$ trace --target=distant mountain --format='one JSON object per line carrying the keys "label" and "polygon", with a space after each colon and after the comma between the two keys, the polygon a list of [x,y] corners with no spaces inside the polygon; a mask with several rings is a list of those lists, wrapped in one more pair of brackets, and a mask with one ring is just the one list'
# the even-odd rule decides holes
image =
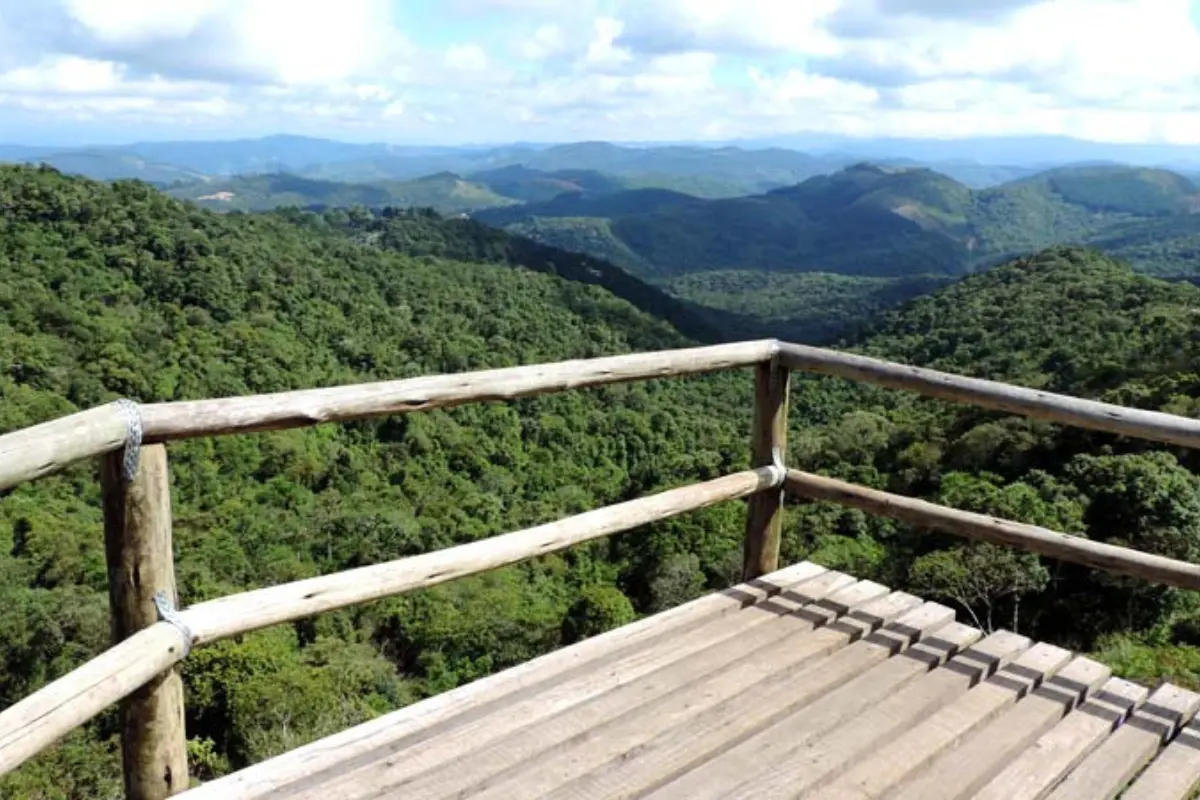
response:
{"label": "distant mountain", "polygon": [[612,194],[629,188],[627,184],[611,176],[594,170],[580,169],[567,169],[555,171],[538,170],[518,165],[470,173],[468,179],[487,187],[497,194],[526,203],[548,201],[564,194],[597,195]]}
{"label": "distant mountain", "polygon": [[961,271],[968,259],[965,231],[971,190],[935,172],[861,165],[827,176],[814,177],[798,185],[760,195],[708,201],[664,192],[629,192],[592,199],[562,198],[546,203],[482,212],[474,216],[488,223],[529,227],[531,220],[543,217],[608,219],[613,237],[648,265],[643,275],[657,278],[708,270],[745,269],[803,272],[835,272],[864,275],[953,274]]}
{"label": "distant mountain", "polygon": [[344,207],[360,205],[370,207],[428,207],[442,213],[451,214],[515,204],[515,200],[498,195],[485,186],[464,179],[452,173],[441,173],[410,181],[387,181],[359,184],[318,180],[282,173],[232,177],[227,179],[205,179],[167,188],[168,193],[177,198],[191,200],[200,205],[217,210],[259,211],[285,206],[314,207]]}
{"label": "distant mountain", "polygon": [[1010,164],[1028,168],[1041,169],[1083,162],[1103,161],[1126,164],[1186,169],[1200,163],[1200,145],[1186,145],[1096,142],[1060,136],[1005,136],[947,139],[871,138],[816,134],[800,134],[734,141],[729,144],[745,147],[778,147],[795,149],[821,156],[836,153],[855,153],[860,158],[879,160],[898,158],[914,159],[927,167],[951,161],[966,161],[981,164]]}
{"label": "distant mountain", "polygon": [[932,170],[860,163],[838,172],[754,196],[710,201],[670,194],[620,193],[597,198],[567,197],[544,203],[479,212],[476,218],[492,224],[518,226],[531,236],[546,228],[534,220],[557,218],[555,244],[568,245],[562,233],[576,219],[595,236],[600,219],[614,240],[593,252],[629,251],[635,258],[617,262],[652,279],[712,270],[758,270],[788,272],[821,272],[882,277],[962,274],[1013,255],[1064,242],[1087,242],[1111,226],[1187,214],[1200,209],[1197,187],[1185,177],[1164,170],[1106,165],[1056,169],[979,191]]}
{"label": "distant mountain", "polygon": [[21,163],[46,164],[65,174],[79,175],[101,180],[136,179],[158,185],[163,185],[183,180],[192,180],[202,177],[200,173],[172,164],[162,163],[132,154],[101,150],[77,150],[41,151],[31,148],[6,148],[0,148],[0,162],[7,161]]}

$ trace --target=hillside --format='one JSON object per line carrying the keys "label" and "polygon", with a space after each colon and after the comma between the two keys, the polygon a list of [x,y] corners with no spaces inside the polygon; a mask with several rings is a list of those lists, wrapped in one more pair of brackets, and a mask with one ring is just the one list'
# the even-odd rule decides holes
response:
{"label": "hillside", "polygon": [[[379,242],[363,243],[322,215],[220,215],[187,206],[137,183],[98,184],[35,168],[3,168],[0,179],[0,432],[124,396],[148,401],[242,394],[681,346],[688,342],[674,329],[601,288],[525,269],[395,253]],[[184,602],[469,541],[718,473],[745,463],[751,385],[742,374],[710,379],[653,383],[316,429],[182,443],[171,448],[177,570]],[[211,775],[531,657],[559,644],[563,622],[585,587],[618,615],[668,605],[730,580],[739,562],[739,508],[730,506],[527,565],[292,627],[277,628],[199,651],[187,662],[188,724],[197,775]],[[5,705],[102,650],[108,638],[106,580],[94,464],[11,491],[0,500],[0,701]],[[111,796],[119,775],[110,714],[0,784],[0,795],[26,798]],[[364,218],[352,230],[375,226]]]}
{"label": "hillside", "polygon": [[[902,392],[857,388],[835,380],[807,379],[795,385],[790,463],[901,493],[929,497],[949,505],[1085,534],[1090,538],[1190,560],[1200,559],[1200,461],[1195,454],[923,399]],[[918,365],[1191,416],[1200,415],[1200,381],[1195,370],[1200,350],[1193,335],[1200,288],[1137,276],[1127,266],[1090,251],[1058,247],[963,280],[878,318],[854,345],[860,352]],[[1152,683],[1176,675],[1193,685],[1200,662],[1197,594],[1104,577],[1101,573],[921,532],[824,505],[797,505],[789,511],[787,548],[792,553],[827,552],[835,563],[947,601],[984,625],[998,625],[1096,653],[1124,674]]]}
{"label": "hillside", "polygon": [[[599,286],[571,280],[553,252],[522,255],[521,243],[468,221],[440,219],[423,212],[307,211],[222,215],[181,203],[138,183],[99,184],[33,168],[0,168],[0,432],[123,396],[150,401],[234,395],[687,345],[677,329]],[[752,382],[743,371],[693,380],[653,382],[336,426],[178,443],[170,448],[177,569],[183,602],[449,546],[736,469],[746,464]],[[199,649],[184,664],[192,768],[200,778],[218,774],[555,648],[580,619],[599,630],[729,584],[739,568],[743,508],[730,504],[521,566]],[[879,486],[1185,558],[1200,559],[1200,480],[1171,452],[834,381],[796,376],[788,463]],[[1200,413],[1193,321],[1200,289],[1141,277],[1094,252],[1057,248],[964,280],[881,317],[854,345],[867,353],[1187,414]],[[1200,663],[1196,598],[939,537],[823,505],[797,503],[787,508],[784,559],[807,558],[947,600],[975,619],[1096,651],[1131,676],[1193,683]],[[7,704],[100,651],[107,641],[107,599],[95,465],[83,465],[0,496],[0,703]],[[112,712],[0,783],[2,797],[82,799],[115,795],[119,774]]]}
{"label": "hillside", "polygon": [[1170,172],[1128,167],[1062,168],[978,192],[929,168],[883,167],[864,163],[760,195],[722,200],[682,200],[647,204],[636,192],[619,193],[592,200],[569,198],[476,214],[480,220],[498,225],[525,225],[542,218],[607,218],[615,241],[606,248],[626,247],[648,265],[642,275],[658,277],[710,270],[739,269],[796,272],[828,272],[892,277],[919,274],[962,274],[1002,258],[1058,243],[1083,242],[1113,225],[1189,214],[1200,207],[1200,193],[1188,179]]}
{"label": "hillside", "polygon": [[431,208],[441,213],[452,214],[516,204],[516,200],[499,195],[486,186],[465,180],[453,173],[440,173],[409,181],[383,181],[375,183],[350,183],[316,180],[283,173],[271,173],[216,180],[206,179],[169,187],[167,192],[176,198],[192,200],[202,206],[216,210],[262,211],[284,206],[315,207],[347,207],[359,205],[375,208],[390,206]]}

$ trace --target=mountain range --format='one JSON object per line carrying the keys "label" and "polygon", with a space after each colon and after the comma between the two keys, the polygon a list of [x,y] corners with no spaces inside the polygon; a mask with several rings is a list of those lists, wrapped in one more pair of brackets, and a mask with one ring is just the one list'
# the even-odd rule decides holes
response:
{"label": "mountain range", "polygon": [[[138,182],[97,182],[32,167],[0,167],[0,433],[123,397],[152,402],[267,392],[686,346],[733,334],[654,285],[592,256],[566,252],[476,221],[419,210],[344,208],[217,214]],[[745,468],[753,382],[742,372],[631,384],[335,425],[179,442],[171,447],[172,523],[182,604],[452,546]],[[731,584],[739,570],[743,507],[725,504],[513,567],[196,649],[184,666],[190,771],[203,781],[568,644],[584,620],[591,635]],[[798,373],[793,378],[787,464],[831,476],[1185,560],[1200,561],[1200,463],[1195,454]],[[865,315],[842,346],[877,357],[1195,417],[1200,411],[1195,323],[1200,287],[1143,276],[1095,250],[1059,245],[970,274],[948,268],[898,308]],[[1125,678],[1195,686],[1200,664],[1200,613],[1191,594],[995,548],[984,548],[827,504],[794,503],[783,510],[782,560],[805,559],[953,605],[964,616],[1093,655]],[[109,643],[107,575],[94,464],[82,464],[12,490],[0,499],[0,707],[9,705],[99,654]],[[744,205],[782,204],[807,225],[894,218],[955,242],[1016,200],[983,204],[974,192],[942,176],[865,166]],[[1195,216],[1188,184],[1151,171],[1097,184],[1095,173],[1041,176],[1009,192],[1041,199],[1006,230],[1037,222],[1040,208],[1074,208],[1067,220],[1112,220],[1103,235],[1143,249]],[[0,796],[77,800],[121,795],[119,723],[114,711],[0,780]],[[847,304],[847,281],[916,281],[875,268],[872,276],[757,270],[745,279],[826,279],[815,301]],[[710,201],[639,194],[643,214],[696,213]],[[695,280],[723,273],[691,272],[670,279]]]}

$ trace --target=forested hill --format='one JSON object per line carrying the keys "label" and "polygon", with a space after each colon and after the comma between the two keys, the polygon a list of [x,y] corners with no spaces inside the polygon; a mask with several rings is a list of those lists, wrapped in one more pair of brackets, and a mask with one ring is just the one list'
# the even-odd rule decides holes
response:
{"label": "forested hill", "polygon": [[[99,184],[33,168],[0,168],[0,432],[124,396],[149,401],[245,394],[684,346],[689,339],[602,288],[513,267],[403,254],[357,239],[320,215],[220,215],[183,204],[139,183]],[[338,426],[180,443],[170,448],[178,580],[184,602],[413,554],[519,528],[736,469],[746,463],[751,381],[733,374],[706,379],[641,384]],[[530,658],[569,638],[729,583],[740,562],[740,508],[732,505],[532,564],[202,649],[184,667],[194,767],[202,777],[276,753],[398,705]],[[94,463],[13,490],[0,499],[0,708],[101,651],[108,641],[106,578]],[[112,797],[120,783],[114,714],[0,784],[3,798]]]}
{"label": "forested hill", "polygon": [[[600,286],[518,267],[513,256],[466,235],[474,229],[411,213],[307,212],[220,215],[184,204],[137,183],[98,184],[32,168],[0,168],[0,432],[124,396],[149,401],[243,394],[682,346],[692,340]],[[747,463],[752,381],[743,371],[690,380],[653,382],[317,428],[182,442],[169,447],[177,572],[183,603],[471,541],[741,468]],[[243,765],[732,581],[739,570],[743,507],[730,504],[446,586],[199,648],[184,663],[191,769],[202,779]],[[795,377],[789,463],[866,483],[1184,558],[1200,559],[1200,480],[1167,451],[832,381]],[[857,346],[880,355],[1195,415],[1199,390],[1190,322],[1200,289],[1136,277],[1123,266],[1082,250],[1053,250],[950,286],[882,320]],[[786,511],[785,559],[807,558],[954,603],[966,617],[1098,651],[1130,676],[1191,682],[1200,667],[1200,605],[1193,595],[1122,581],[993,548],[975,548],[825,505],[795,504]],[[0,496],[0,706],[5,706],[102,650],[108,642],[107,590],[95,465],[89,463]],[[0,796],[37,799],[113,797],[120,789],[114,712],[0,783]]]}
{"label": "forested hill", "polygon": [[[1195,454],[925,399],[906,393],[860,388],[829,380],[801,380],[793,394],[798,407],[822,410],[821,425],[792,426],[791,463],[904,494],[930,497],[948,505],[1019,520],[1191,561],[1200,559],[1200,462]],[[1134,275],[1127,266],[1086,250],[1059,247],[972,277],[883,316],[855,347],[860,352],[904,362],[1190,416],[1200,416],[1200,348],[1194,334],[1200,289]],[[1200,598],[1196,593],[1167,590],[988,546],[966,546],[948,537],[909,534],[901,527],[853,513],[812,506],[793,509],[788,544],[797,554],[815,548],[836,554],[836,562],[954,604],[985,624],[1003,625],[1071,646],[1094,650],[1126,673],[1151,682],[1169,674],[1193,681],[1200,666]]]}

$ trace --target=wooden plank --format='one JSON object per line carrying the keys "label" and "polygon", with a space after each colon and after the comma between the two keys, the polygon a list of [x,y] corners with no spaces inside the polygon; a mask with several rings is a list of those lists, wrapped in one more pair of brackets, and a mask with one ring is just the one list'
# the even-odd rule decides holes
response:
{"label": "wooden plank", "polygon": [[1071,771],[1049,796],[1050,800],[1103,800],[1116,797],[1131,779],[1156,755],[1163,744],[1173,736],[1180,727],[1190,721],[1200,707],[1200,695],[1166,683],[1154,691],[1144,705]]}
{"label": "wooden plank", "polygon": [[142,630],[66,675],[0,712],[0,775],[9,772],[105,709],[126,697],[180,660],[184,651],[184,640],[178,629],[164,622]]}
{"label": "wooden plank", "polygon": [[1068,663],[1072,655],[1068,650],[1039,642],[984,682],[947,705],[882,747],[872,751],[870,758],[862,761],[830,783],[811,790],[805,794],[825,800],[865,800],[890,796],[899,784],[1023,697]]}
{"label": "wooden plank", "polygon": [[[491,715],[477,719],[435,738],[420,741],[352,772],[341,772],[288,794],[296,800],[335,800],[373,793],[402,794],[406,797],[418,797],[413,788],[415,780],[443,765],[455,766],[466,760],[473,760],[477,751],[486,745],[527,735],[531,726],[560,714],[573,713],[582,705],[665,666],[713,648],[714,642],[696,641],[690,653],[668,640],[656,658],[615,662],[602,671],[583,675],[574,680],[558,683],[519,702],[506,705]],[[793,613],[773,616],[762,632],[769,634],[772,625],[788,625],[800,639],[815,626],[844,612],[847,606],[857,606],[887,593],[886,587],[863,580],[810,604],[792,609]],[[728,638],[736,655],[745,652],[737,635]]]}
{"label": "wooden plank", "polygon": [[248,800],[343,767],[347,769],[399,750],[415,741],[436,736],[455,725],[477,719],[501,707],[544,690],[547,685],[607,667],[618,658],[721,619],[727,619],[767,599],[789,592],[829,573],[811,562],[802,562],[772,574],[704,597],[539,657],[454,690],[433,697],[206,784],[183,795],[190,800]]}
{"label": "wooden plank", "polygon": [[[782,459],[786,449],[789,371],[773,361],[757,364],[755,371],[755,411],[751,441],[751,466],[758,467],[778,464],[782,470]],[[747,580],[777,570],[782,527],[784,491],[781,484],[777,491],[761,492],[748,499],[743,555],[743,579]]]}
{"label": "wooden plank", "polygon": [[592,540],[730,500],[745,497],[771,487],[778,478],[770,467],[738,473],[602,508],[532,528],[408,558],[228,596],[191,606],[182,614],[197,643],[209,642],[276,624],[298,620],[320,613],[432,586],[568,548]]}
{"label": "wooden plank", "polygon": [[1200,720],[1194,719],[1181,730],[1166,748],[1141,774],[1122,796],[1122,800],[1190,800],[1200,788]]}
{"label": "wooden plank", "polygon": [[1111,676],[1110,668],[1080,656],[959,747],[941,756],[901,789],[888,795],[896,800],[957,800],[971,797],[992,777],[1089,696],[1100,688]]}
{"label": "wooden plank", "polygon": [[1148,693],[1143,687],[1118,678],[1110,678],[1099,692],[1040,738],[993,778],[974,796],[975,800],[1032,800],[1040,798],[1127,718],[1130,713],[1144,702]]}
{"label": "wooden plank", "polygon": [[[125,476],[124,449],[104,456],[101,467],[105,539],[113,644],[119,643],[159,621],[154,596],[161,590],[175,607],[177,600],[172,545],[170,483],[165,446],[151,445],[141,449],[133,476]],[[122,730],[121,736],[125,791],[129,800],[161,800],[188,788],[183,686],[178,667],[171,667],[121,702]]]}
{"label": "wooden plank", "polygon": [[893,694],[838,726],[804,743],[774,761],[770,772],[760,773],[753,782],[736,793],[743,797],[776,796],[794,797],[821,781],[831,780],[869,753],[967,691],[1026,650],[1032,644],[1028,638],[1005,631],[1000,631],[989,636],[940,667],[906,684],[903,691]]}
{"label": "wooden plank", "polygon": [[656,786],[664,772],[677,763],[690,763],[695,756],[691,744],[703,746],[709,734],[729,717],[723,711],[736,702],[745,711],[759,707],[759,700],[771,686],[783,684],[795,687],[794,704],[802,705],[821,693],[825,688],[806,679],[814,667],[858,638],[908,612],[916,599],[903,593],[894,593],[808,635],[783,641],[780,645],[707,680],[680,687],[659,702],[648,704],[641,710],[569,742],[471,796],[484,797],[510,797],[527,786],[546,798],[579,797],[632,797]]}
{"label": "wooden plank", "polygon": [[1005,545],[1116,574],[1126,575],[1181,588],[1200,589],[1200,565],[1115,546],[1035,526],[964,511],[790,469],[786,483],[788,491],[810,499],[835,503],[973,540]]}
{"label": "wooden plank", "polygon": [[129,428],[127,415],[117,403],[111,403],[0,436],[0,491],[58,471],[75,462],[121,449],[126,442]]}
{"label": "wooden plank", "polygon": [[757,364],[773,357],[778,343],[765,340],[544,364],[243,397],[151,404],[141,406],[146,442],[157,442],[203,436],[281,429],[450,407],[467,403],[506,400],[644,379],[688,376]]}
{"label": "wooden plank", "polygon": [[[679,740],[684,756],[665,763],[655,789],[646,797],[730,798],[778,761],[781,754],[796,748],[865,709],[979,638],[979,631],[953,622],[953,611],[937,604],[930,602],[795,676],[787,682],[772,682],[765,693],[753,698],[740,696],[724,703],[721,716],[710,711],[694,723],[702,732]],[[907,651],[910,644],[918,651],[914,658],[888,658]],[[811,704],[797,705],[797,696],[815,695]]]}
{"label": "wooden plank", "polygon": [[839,377],[886,387],[913,391],[924,395],[1078,427],[1190,447],[1200,447],[1200,421],[1180,416],[1125,407],[894,363],[842,352],[793,344],[780,343],[778,355],[780,362],[793,369]]}
{"label": "wooden plank", "polygon": [[[858,599],[877,594],[876,585],[866,582],[849,591],[834,590],[828,602],[810,594],[812,606],[792,605],[804,597],[785,598],[790,609],[781,602],[773,616],[761,615],[767,623],[751,628],[742,620],[754,612],[749,611],[729,619],[733,627],[718,636],[708,636],[708,647],[688,648],[695,651],[684,655],[673,641],[665,644],[667,648],[681,657],[663,667],[559,713],[535,725],[523,728],[518,735],[501,738],[457,761],[450,761],[403,784],[404,796],[411,798],[448,796],[465,790],[511,767],[523,765],[536,756],[575,736],[582,735],[611,720],[638,709],[679,687],[715,674],[724,674],[740,661],[760,658],[767,649],[784,638],[810,630],[832,618],[840,599],[855,603]],[[807,584],[797,590],[808,595]]]}

